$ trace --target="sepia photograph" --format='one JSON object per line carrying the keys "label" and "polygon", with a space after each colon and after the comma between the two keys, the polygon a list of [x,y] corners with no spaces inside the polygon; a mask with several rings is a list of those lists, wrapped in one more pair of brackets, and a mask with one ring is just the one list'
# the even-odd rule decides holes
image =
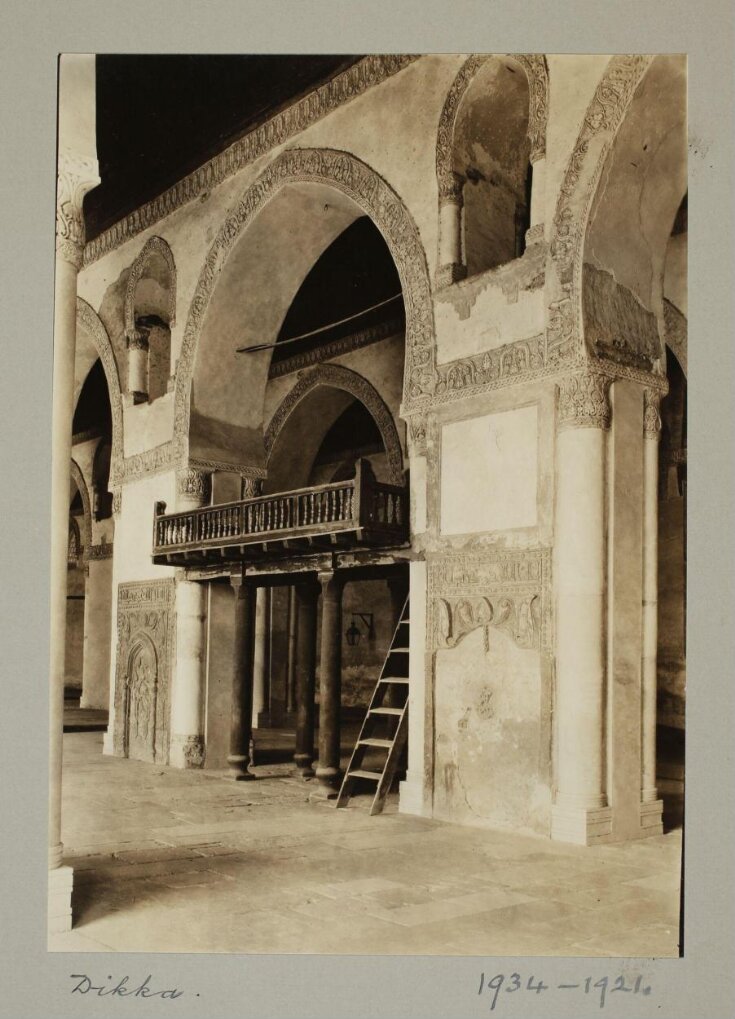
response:
{"label": "sepia photograph", "polygon": [[53,952],[188,953],[678,959],[685,951],[682,914],[686,695],[688,184],[686,55],[680,53],[150,54],[62,53],[59,58],[51,489],[50,729],[48,949]]}

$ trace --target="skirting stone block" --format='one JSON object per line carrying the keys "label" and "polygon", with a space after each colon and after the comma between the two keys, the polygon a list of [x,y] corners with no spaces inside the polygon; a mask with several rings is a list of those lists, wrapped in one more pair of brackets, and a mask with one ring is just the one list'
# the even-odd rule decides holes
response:
{"label": "skirting stone block", "polygon": [[660,799],[640,803],[640,819],[641,833],[642,837],[646,837],[663,834],[663,823],[662,819],[663,807],[663,801]]}
{"label": "skirting stone block", "polygon": [[48,890],[48,935],[66,932],[72,929],[72,917],[71,901],[73,886],[73,869],[68,866],[62,866],[49,871]]}
{"label": "skirting stone block", "polygon": [[555,805],[552,807],[551,836],[553,840],[582,845],[593,845],[612,841],[612,811],[610,807],[606,807],[591,809],[577,808]]}
{"label": "skirting stone block", "polygon": [[424,802],[423,788],[420,782],[413,780],[409,773],[405,781],[399,782],[399,798],[398,809],[399,813],[409,814],[416,816],[430,816],[430,812],[428,811]]}
{"label": "skirting stone block", "polygon": [[112,729],[108,726],[105,730],[102,736],[102,753],[109,757],[115,757],[115,749],[113,741]]}

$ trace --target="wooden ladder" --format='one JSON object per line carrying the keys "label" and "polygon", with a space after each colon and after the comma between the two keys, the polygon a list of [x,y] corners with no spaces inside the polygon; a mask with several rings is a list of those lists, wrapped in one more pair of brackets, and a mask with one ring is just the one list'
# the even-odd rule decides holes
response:
{"label": "wooden ladder", "polygon": [[393,781],[402,751],[406,744],[408,732],[407,724],[409,683],[408,677],[409,601],[407,597],[375,688],[336,801],[336,808],[346,807],[357,783],[369,782],[375,784],[375,791],[369,813],[373,815],[380,813]]}

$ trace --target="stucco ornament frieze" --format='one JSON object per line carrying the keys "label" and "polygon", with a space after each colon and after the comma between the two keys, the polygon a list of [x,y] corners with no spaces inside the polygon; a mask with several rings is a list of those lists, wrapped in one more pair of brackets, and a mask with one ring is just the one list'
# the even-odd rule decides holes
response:
{"label": "stucco ornament frieze", "polygon": [[485,630],[486,648],[491,627],[500,629],[509,634],[519,647],[547,651],[551,650],[550,550],[546,548],[521,550],[499,550],[430,554],[428,575],[430,619],[427,634],[428,649],[432,651],[455,647],[467,634],[479,627]]}
{"label": "stucco ornament frieze", "polygon": [[241,499],[257,498],[262,494],[263,484],[263,479],[243,476],[241,479]]}
{"label": "stucco ornament frieze", "polygon": [[388,54],[367,56],[303,98],[260,125],[159,196],[124,218],[89,243],[84,250],[84,264],[90,264],[188,203],[205,196],[213,189],[246,166],[304,130],[334,110],[400,71],[419,58],[413,55]]}
{"label": "stucco ornament frieze", "polygon": [[171,746],[176,745],[181,748],[181,755],[186,769],[198,769],[204,767],[205,757],[205,748],[204,737],[200,735],[182,735],[174,734],[171,738]]}
{"label": "stucco ornament frieze", "polygon": [[58,256],[71,264],[78,270],[82,266],[85,238],[85,230],[83,212],[83,203],[84,195],[100,183],[97,160],[83,156],[62,148],[58,155],[56,208],[56,248]]}
{"label": "stucco ornament frieze", "polygon": [[101,561],[111,558],[113,554],[113,544],[110,542],[102,542],[98,544],[90,545],[87,557],[89,561]]}

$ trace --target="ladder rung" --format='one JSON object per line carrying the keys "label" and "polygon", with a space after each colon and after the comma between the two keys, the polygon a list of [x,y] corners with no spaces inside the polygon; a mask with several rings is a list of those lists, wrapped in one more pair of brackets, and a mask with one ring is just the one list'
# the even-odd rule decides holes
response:
{"label": "ladder rung", "polygon": [[399,716],[403,713],[403,708],[379,707],[377,708],[370,708],[368,713],[373,714]]}
{"label": "ladder rung", "polygon": [[408,684],[410,678],[406,677],[381,677],[379,681],[381,683],[389,683]]}
{"label": "ladder rung", "polygon": [[388,654],[399,653],[409,653],[409,647],[401,647],[399,648],[391,648]]}
{"label": "ladder rung", "polygon": [[393,746],[393,741],[390,740],[371,737],[358,740],[359,745],[362,745],[378,747],[389,749]]}
{"label": "ladder rung", "polygon": [[359,769],[348,772],[348,776],[351,778],[360,778],[378,781],[382,778],[382,773]]}

